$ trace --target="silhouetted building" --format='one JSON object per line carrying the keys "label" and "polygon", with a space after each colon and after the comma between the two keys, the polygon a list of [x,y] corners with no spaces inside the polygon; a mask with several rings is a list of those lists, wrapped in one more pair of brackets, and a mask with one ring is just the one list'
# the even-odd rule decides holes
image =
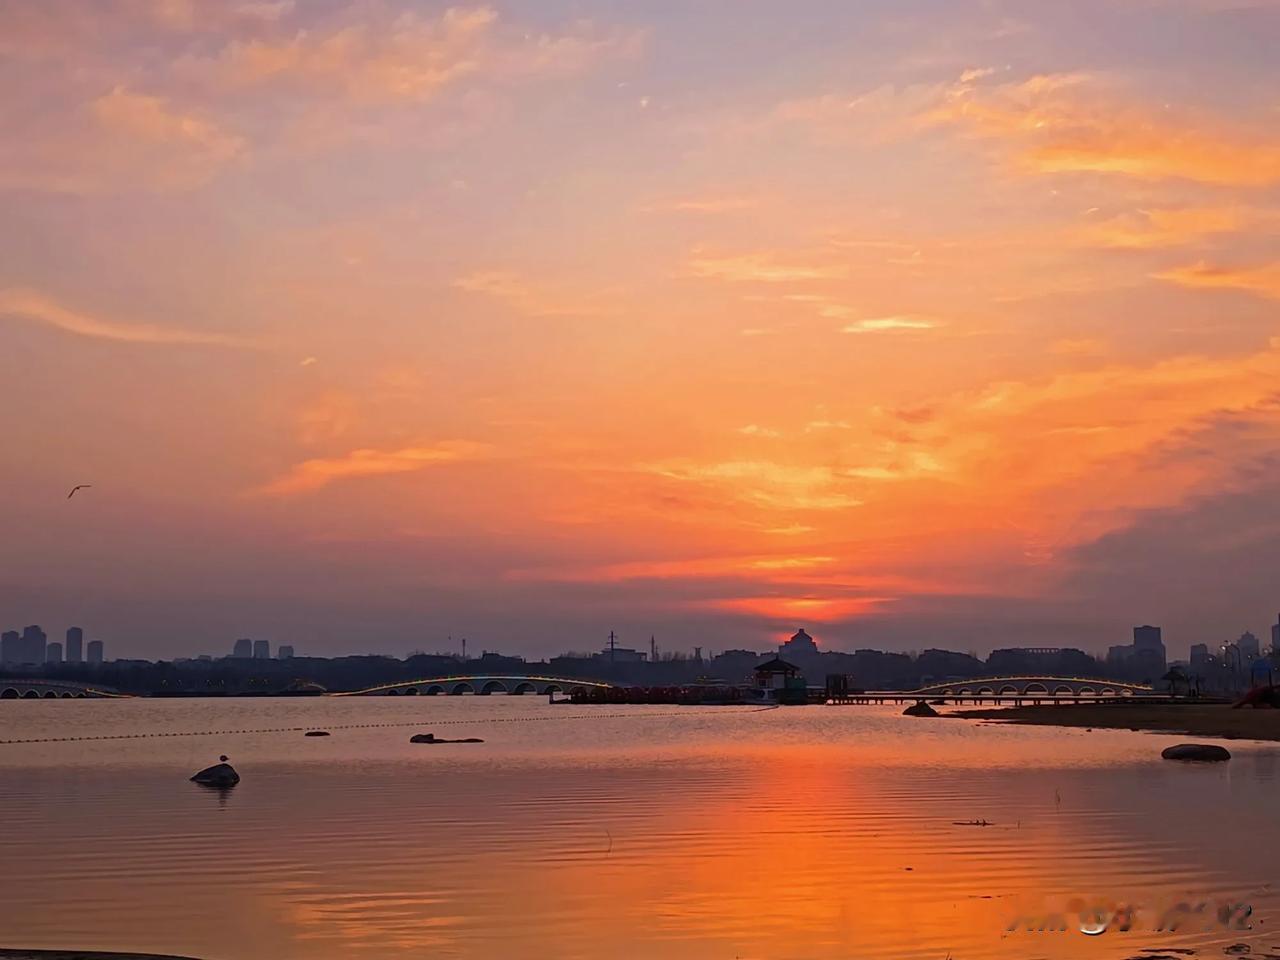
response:
{"label": "silhouetted building", "polygon": [[252,659],[270,659],[270,645],[268,640],[254,640],[252,647]]}
{"label": "silhouetted building", "polygon": [[599,653],[593,655],[593,659],[616,663],[638,663],[646,661],[648,655],[641,651],[629,648],[614,646],[607,646]]}
{"label": "silhouetted building", "polygon": [[1237,642],[1241,657],[1245,663],[1249,663],[1256,659],[1260,656],[1260,639],[1247,630],[1240,637]]}
{"label": "silhouetted building", "polygon": [[65,659],[69,663],[80,663],[83,658],[83,629],[73,626],[66,631]]}
{"label": "silhouetted building", "polygon": [[1003,648],[992,651],[987,660],[987,669],[991,674],[1011,676],[1052,673],[1061,652],[1059,648]]}
{"label": "silhouetted building", "polygon": [[744,682],[751,677],[755,667],[761,660],[760,655],[754,651],[738,649],[724,651],[712,658],[710,662],[710,668],[714,676],[723,678],[732,685]]}
{"label": "silhouetted building", "polygon": [[43,630],[37,625],[30,625],[25,627],[16,645],[15,658],[10,662],[26,665],[42,665],[45,661],[47,638]]}
{"label": "silhouetted building", "polygon": [[1280,658],[1280,615],[1278,615],[1278,622],[1271,626],[1271,651],[1273,658]]}
{"label": "silhouetted building", "polygon": [[1198,668],[1206,667],[1210,662],[1210,656],[1207,644],[1192,644],[1189,651],[1190,659],[1190,666]]}
{"label": "silhouetted building", "polygon": [[240,659],[250,659],[253,655],[253,642],[248,638],[242,638],[236,640],[233,647],[232,657]]}
{"label": "silhouetted building", "polygon": [[802,627],[788,640],[779,646],[779,656],[803,657],[816,656],[819,652],[816,642]]}
{"label": "silhouetted building", "polygon": [[1143,625],[1133,628],[1133,652],[1131,667],[1137,679],[1151,682],[1159,679],[1167,670],[1166,651],[1162,641],[1162,632],[1159,626]]}
{"label": "silhouetted building", "polygon": [[45,664],[61,664],[63,661],[63,645],[58,642],[51,642],[47,644],[45,652]]}
{"label": "silhouetted building", "polygon": [[282,645],[278,647],[277,654],[277,659],[286,660],[294,657],[294,649],[292,645]]}
{"label": "silhouetted building", "polygon": [[5,631],[0,636],[0,663],[6,664],[19,662],[18,658],[22,636],[17,631]]}
{"label": "silhouetted building", "polygon": [[804,703],[807,699],[806,685],[798,667],[776,657],[757,666],[754,672],[757,690],[763,698],[779,703]]}
{"label": "silhouetted building", "polygon": [[985,676],[987,669],[983,662],[968,654],[936,649],[926,649],[916,658],[916,666],[920,674],[920,684],[924,685],[934,682],[943,682]]}
{"label": "silhouetted building", "polygon": [[104,645],[102,640],[90,640],[86,646],[86,663],[93,665],[101,665],[104,661]]}

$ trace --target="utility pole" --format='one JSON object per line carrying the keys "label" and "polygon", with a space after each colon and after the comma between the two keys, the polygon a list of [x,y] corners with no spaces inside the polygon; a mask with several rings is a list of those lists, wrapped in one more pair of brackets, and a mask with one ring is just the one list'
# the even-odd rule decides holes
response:
{"label": "utility pole", "polygon": [[651,634],[650,651],[650,662],[657,663],[657,655],[655,637]]}
{"label": "utility pole", "polygon": [[609,641],[610,663],[612,664],[615,659],[615,647],[616,639],[614,631],[611,630],[609,637]]}
{"label": "utility pole", "polygon": [[466,638],[464,637],[461,641],[462,659],[465,664],[467,658],[466,649]]}

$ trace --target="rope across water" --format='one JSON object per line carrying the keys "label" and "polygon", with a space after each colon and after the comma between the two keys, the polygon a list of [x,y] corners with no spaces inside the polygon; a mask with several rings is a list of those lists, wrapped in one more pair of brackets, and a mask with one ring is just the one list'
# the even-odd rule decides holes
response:
{"label": "rope across water", "polygon": [[[312,730],[340,730],[412,726],[477,725],[499,723],[594,719],[645,719],[692,716],[688,710],[657,713],[591,714],[572,714],[555,716],[495,717],[479,719],[429,720],[425,719],[380,723],[366,723],[320,726],[316,725],[272,728],[144,733],[113,734],[0,740],[0,745],[7,745],[184,737],[217,736],[230,736],[265,733],[294,733]],[[760,712],[777,709],[774,705],[729,711],[717,710],[717,713],[731,712],[735,714]]]}

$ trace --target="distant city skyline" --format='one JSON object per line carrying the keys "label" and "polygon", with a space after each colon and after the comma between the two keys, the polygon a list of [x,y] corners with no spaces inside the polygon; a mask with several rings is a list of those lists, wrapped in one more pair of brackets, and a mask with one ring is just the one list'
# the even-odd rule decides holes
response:
{"label": "distant city skyline", "polygon": [[[951,646],[939,639],[901,648],[903,652],[936,649],[986,656],[1001,649],[1033,650],[1043,647],[1080,650],[1099,659],[1113,661],[1150,654],[1162,669],[1166,661],[1194,662],[1197,648],[1203,648],[1206,655],[1215,655],[1232,645],[1246,657],[1258,657],[1280,651],[1280,612],[1269,629],[1272,641],[1269,646],[1250,630],[1220,639],[1189,639],[1185,654],[1169,652],[1163,627],[1149,624],[1129,627],[1132,642],[1097,646],[1081,642],[1054,644],[1010,644],[986,648]],[[691,644],[686,647],[658,642],[654,633],[630,647],[614,631],[604,637],[600,648],[608,652],[612,641],[622,659],[643,659],[656,650],[686,654],[697,652],[794,646],[797,639],[819,651],[852,652],[856,649],[894,650],[858,639],[857,644],[843,644],[817,627],[811,632],[802,625],[796,635],[789,628],[778,634],[739,635],[725,645]],[[81,663],[78,651],[85,632],[78,625],[66,628],[66,643],[51,642],[40,624],[31,624],[19,631],[9,629],[0,634],[0,663],[50,663],[50,648],[56,648],[57,662]],[[297,657],[298,645],[257,637],[241,636],[218,647],[145,656],[113,645],[117,658],[163,660],[228,657],[247,660]],[[375,654],[403,657],[416,652],[464,656],[466,640],[447,635],[440,644],[406,641],[398,646],[379,649],[304,650],[301,655],[330,657]],[[601,643],[599,636],[563,638],[559,646],[531,649],[499,639],[483,642],[471,641],[471,658],[486,652],[534,659],[555,656]],[[102,662],[104,640],[89,641],[84,660]],[[22,651],[15,655],[33,659],[11,659],[9,651]]]}

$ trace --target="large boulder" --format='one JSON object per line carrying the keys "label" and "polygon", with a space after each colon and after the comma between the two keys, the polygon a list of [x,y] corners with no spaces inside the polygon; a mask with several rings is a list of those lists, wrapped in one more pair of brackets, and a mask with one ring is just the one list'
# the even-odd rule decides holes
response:
{"label": "large boulder", "polygon": [[941,715],[927,703],[922,701],[907,707],[902,714],[906,716],[925,717],[937,717]]}
{"label": "large boulder", "polygon": [[222,762],[199,771],[191,777],[191,781],[210,786],[221,787],[230,787],[239,783],[240,777],[236,770],[228,763]]}
{"label": "large boulder", "polygon": [[1187,761],[1217,762],[1230,760],[1231,756],[1228,750],[1221,746],[1213,744],[1199,744],[1185,743],[1171,746],[1164,749],[1161,755],[1164,759]]}

